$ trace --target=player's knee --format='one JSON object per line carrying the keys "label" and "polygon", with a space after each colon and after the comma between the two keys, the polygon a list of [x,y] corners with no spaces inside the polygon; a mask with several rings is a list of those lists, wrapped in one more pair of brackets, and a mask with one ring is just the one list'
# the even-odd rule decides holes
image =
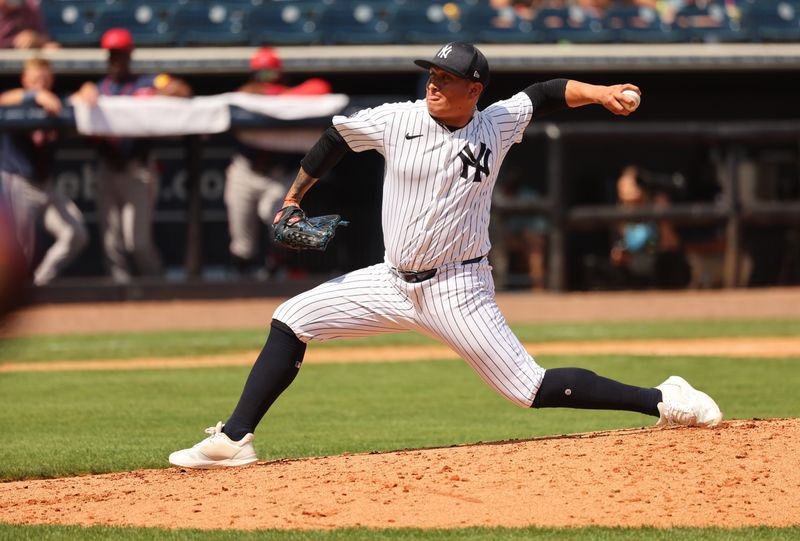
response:
{"label": "player's knee", "polygon": [[299,341],[297,335],[291,327],[285,323],[277,319],[273,318],[271,324],[272,329],[283,333]]}
{"label": "player's knee", "polygon": [[277,307],[272,316],[273,321],[277,320],[290,327],[293,319],[291,315],[289,308],[290,299],[282,303]]}
{"label": "player's knee", "polygon": [[297,311],[291,309],[290,300],[281,304],[275,311],[272,316],[273,328],[277,324],[279,329],[289,333],[301,340],[305,341],[308,338],[303,336],[303,322],[297,316]]}

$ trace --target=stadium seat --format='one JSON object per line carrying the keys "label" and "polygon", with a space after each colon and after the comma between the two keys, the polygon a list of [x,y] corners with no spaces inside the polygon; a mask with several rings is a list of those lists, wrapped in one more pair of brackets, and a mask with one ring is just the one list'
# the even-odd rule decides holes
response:
{"label": "stadium seat", "polygon": [[67,47],[98,46],[100,41],[101,33],[96,23],[98,12],[97,2],[86,2],[74,3],[60,2],[56,4],[52,3],[46,6],[43,12],[46,27],[51,39]]}
{"label": "stadium seat", "polygon": [[40,5],[43,10],[47,10],[49,7],[54,5],[73,4],[81,5],[87,8],[91,8],[96,11],[99,11],[111,7],[120,7],[127,2],[124,0],[40,0]]}
{"label": "stadium seat", "polygon": [[614,40],[615,34],[606,28],[602,20],[589,16],[579,8],[550,8],[540,10],[533,22],[533,29],[540,34],[542,41],[556,42],[589,43],[608,43]]}
{"label": "stadium seat", "polygon": [[183,46],[192,45],[241,45],[249,43],[250,39],[248,32],[248,9],[243,6],[230,6],[226,3],[215,3],[202,6],[192,2],[180,8],[175,12],[175,26],[179,44]]}
{"label": "stadium seat", "polygon": [[693,4],[685,6],[677,12],[673,27],[679,29],[688,40],[696,42],[740,42],[749,40],[749,32],[742,29],[739,21],[731,18],[726,12],[724,6],[718,3],[713,3],[706,5]]}
{"label": "stadium seat", "polygon": [[253,9],[250,14],[251,36],[251,45],[293,45],[316,44],[321,42],[323,34],[317,28],[315,19],[319,12],[319,6],[313,3],[297,2],[285,2],[281,3],[272,2]]}
{"label": "stadium seat", "polygon": [[466,26],[477,33],[477,41],[483,43],[522,43],[541,42],[547,39],[546,34],[539,31],[534,31],[532,23],[516,15],[513,11],[501,13],[487,5],[480,5],[469,10],[466,19]]}
{"label": "stadium seat", "polygon": [[475,34],[467,28],[463,17],[469,6],[461,6],[454,3],[426,3],[418,5],[408,5],[397,11],[390,24],[401,35],[400,39],[410,43],[433,44],[439,44],[451,41],[461,41],[470,42],[474,41]]}
{"label": "stadium seat", "polygon": [[617,40],[626,43],[670,43],[686,41],[688,37],[679,29],[672,29],[669,24],[662,21],[659,14],[655,9],[644,7],[623,7],[610,9],[606,15],[606,26],[616,32]]}
{"label": "stadium seat", "polygon": [[[275,0],[225,0],[224,2],[225,6],[251,9],[254,8],[258,8],[262,6],[273,2]],[[194,4],[195,0],[188,0]]]}
{"label": "stadium seat", "polygon": [[177,34],[173,28],[174,9],[164,4],[150,4],[142,2],[135,6],[129,6],[104,10],[99,14],[97,25],[101,31],[115,27],[124,27],[130,31],[137,47],[142,46],[166,46],[175,44],[178,40]]}
{"label": "stadium seat", "polygon": [[390,29],[389,22],[395,8],[390,4],[375,2],[339,3],[328,6],[319,11],[317,22],[317,29],[322,32],[324,42],[332,44],[387,44],[398,42],[398,35]]}
{"label": "stadium seat", "polygon": [[743,16],[744,26],[751,32],[752,38],[759,41],[782,42],[800,41],[800,1],[760,1],[745,9]]}

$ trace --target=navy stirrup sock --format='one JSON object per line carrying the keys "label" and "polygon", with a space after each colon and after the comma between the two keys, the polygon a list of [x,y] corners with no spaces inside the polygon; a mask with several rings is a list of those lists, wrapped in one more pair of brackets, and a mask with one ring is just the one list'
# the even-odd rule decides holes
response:
{"label": "navy stirrup sock", "polygon": [[599,409],[633,411],[658,417],[657,405],[662,399],[661,391],[654,388],[645,388],[628,385],[600,376],[591,371],[578,368],[556,368],[546,370],[540,387],[534,400],[532,407],[536,408],[559,407],[587,409]]}
{"label": "navy stirrup sock", "polygon": [[299,340],[291,329],[285,324],[273,318],[269,336],[249,375],[238,403],[233,413],[224,426],[223,431],[231,440],[238,441],[248,433],[253,432],[264,415],[278,397],[294,380],[300,368],[307,345]]}

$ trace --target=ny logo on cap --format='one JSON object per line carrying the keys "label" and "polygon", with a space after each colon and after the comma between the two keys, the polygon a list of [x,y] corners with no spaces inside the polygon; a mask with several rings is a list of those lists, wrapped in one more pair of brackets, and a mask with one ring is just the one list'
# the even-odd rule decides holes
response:
{"label": "ny logo on cap", "polygon": [[449,45],[445,45],[437,54],[437,58],[438,57],[445,59],[446,59],[452,50],[453,49],[452,45],[448,44]]}

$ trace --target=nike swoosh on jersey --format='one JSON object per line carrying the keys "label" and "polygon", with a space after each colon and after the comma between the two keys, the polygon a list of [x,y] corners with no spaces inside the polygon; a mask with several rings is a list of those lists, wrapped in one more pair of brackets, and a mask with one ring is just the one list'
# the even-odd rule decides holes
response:
{"label": "nike swoosh on jersey", "polygon": [[420,137],[422,137],[423,134],[415,135],[411,135],[407,133],[405,136],[405,139],[408,140],[414,139]]}

